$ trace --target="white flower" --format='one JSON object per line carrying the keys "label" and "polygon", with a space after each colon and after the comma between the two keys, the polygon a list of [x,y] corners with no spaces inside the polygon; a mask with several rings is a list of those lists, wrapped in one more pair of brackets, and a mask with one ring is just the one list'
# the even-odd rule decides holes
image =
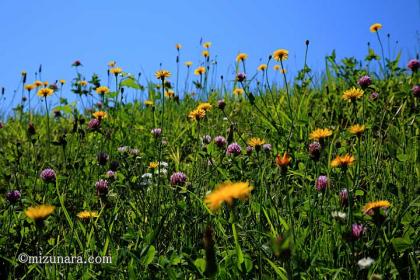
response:
{"label": "white flower", "polygon": [[223,121],[228,121],[228,119],[229,118],[225,117],[224,116]]}
{"label": "white flower", "polygon": [[161,170],[160,168],[160,172],[159,174],[159,169],[158,171],[157,169],[158,174],[167,175],[167,169],[163,168]]}
{"label": "white flower", "polygon": [[365,269],[371,266],[374,261],[375,260],[369,257],[365,258],[363,258],[358,261],[358,263],[357,263],[360,269]]}
{"label": "white flower", "polygon": [[333,218],[340,220],[345,220],[347,217],[346,213],[338,211],[333,211],[331,214]]}
{"label": "white flower", "polygon": [[139,149],[133,148],[135,149],[130,149],[130,153],[131,155],[136,156],[140,153]]}
{"label": "white flower", "polygon": [[153,175],[150,173],[146,173],[141,176],[143,179],[148,179],[152,178]]}
{"label": "white flower", "polygon": [[168,167],[168,163],[166,162],[160,162],[160,166],[164,168],[167,168]]}
{"label": "white flower", "polygon": [[129,147],[127,146],[122,146],[118,148],[118,152],[122,153],[126,153],[128,151]]}

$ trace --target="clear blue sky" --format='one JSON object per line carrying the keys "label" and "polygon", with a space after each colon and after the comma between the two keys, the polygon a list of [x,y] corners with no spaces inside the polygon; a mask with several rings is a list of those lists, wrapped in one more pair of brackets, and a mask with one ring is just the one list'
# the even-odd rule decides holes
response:
{"label": "clear blue sky", "polygon": [[30,83],[39,64],[43,65],[43,80],[65,79],[69,81],[74,77],[74,69],[69,66],[77,58],[84,64],[83,73],[88,74],[95,72],[105,77],[107,61],[114,60],[126,71],[136,73],[143,69],[148,77],[163,64],[164,68],[175,71],[175,43],[182,43],[181,61],[190,60],[198,62],[202,48],[199,44],[200,38],[213,43],[212,54],[218,56],[220,74],[225,74],[233,64],[236,55],[239,51],[248,53],[248,69],[253,69],[275,49],[284,48],[290,51],[286,67],[292,71],[303,64],[305,40],[311,41],[308,64],[314,69],[322,70],[325,55],[336,49],[338,57],[353,56],[363,58],[366,54],[368,40],[379,53],[375,35],[369,32],[369,26],[376,22],[383,23],[382,36],[386,46],[386,34],[390,32],[393,45],[397,39],[404,56],[404,64],[420,50],[420,0],[397,1],[393,0],[354,0],[350,1],[328,0],[321,1],[305,0],[256,0],[144,1],[73,0],[69,1],[40,0],[36,1],[2,0],[0,6],[0,87],[5,87],[9,95],[18,84],[20,71],[27,70]]}

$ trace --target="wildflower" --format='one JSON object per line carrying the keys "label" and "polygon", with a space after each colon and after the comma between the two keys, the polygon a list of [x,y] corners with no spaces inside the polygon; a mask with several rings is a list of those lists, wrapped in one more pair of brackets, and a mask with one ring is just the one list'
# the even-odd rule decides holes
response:
{"label": "wildflower", "polygon": [[210,48],[212,43],[210,42],[205,42],[204,44],[203,42],[203,47],[207,49]]}
{"label": "wildflower", "polygon": [[356,124],[354,125],[349,128],[349,132],[359,137],[360,137],[365,130],[365,126],[364,125]]}
{"label": "wildflower", "polygon": [[20,200],[21,196],[21,194],[18,190],[14,190],[9,192],[6,194],[6,199],[12,204],[13,204]]}
{"label": "wildflower", "polygon": [[329,185],[329,181],[327,176],[323,175],[322,175],[320,176],[319,176],[316,182],[316,187],[317,191],[324,191],[327,187]]}
{"label": "wildflower", "polygon": [[84,210],[86,211],[79,212],[77,215],[78,218],[82,220],[86,220],[99,217],[98,212],[96,211],[88,211]]}
{"label": "wildflower", "polygon": [[216,136],[214,139],[215,144],[220,148],[224,147],[227,143],[225,138],[222,136]]}
{"label": "wildflower", "polygon": [[382,24],[378,23],[374,23],[376,24],[372,24],[370,27],[370,31],[374,33],[381,29],[382,28]]}
{"label": "wildflower", "polygon": [[223,100],[218,100],[217,104],[219,109],[224,110],[224,109],[226,105],[225,101],[222,99]]}
{"label": "wildflower", "polygon": [[77,67],[82,66],[81,62],[78,60],[77,60],[73,62],[72,65],[73,67]]}
{"label": "wildflower", "polygon": [[331,136],[333,131],[327,128],[321,129],[323,128],[319,128],[310,133],[310,137],[308,137],[312,140],[320,140]]}
{"label": "wildflower", "polygon": [[279,153],[276,157],[276,164],[280,167],[285,170],[290,164],[292,159],[287,153],[288,152],[284,152],[283,156],[280,156]]}
{"label": "wildflower", "polygon": [[192,111],[189,114],[189,118],[192,120],[198,120],[203,119],[206,115],[206,111],[202,109],[196,109]]}
{"label": "wildflower", "polygon": [[156,138],[159,138],[160,137],[162,133],[162,129],[160,128],[153,128],[151,131],[152,135]]}
{"label": "wildflower", "polygon": [[412,89],[413,95],[413,96],[418,98],[419,96],[420,98],[420,85],[415,85],[415,87],[414,85]]}
{"label": "wildflower", "polygon": [[277,49],[279,50],[274,51],[272,56],[273,56],[274,59],[278,61],[283,61],[288,59],[288,50],[282,49]]}
{"label": "wildflower", "polygon": [[55,208],[54,206],[44,204],[42,205],[37,206],[33,207],[30,207],[26,210],[25,211],[26,216],[37,222],[43,221],[44,220],[54,212]]}
{"label": "wildflower", "polygon": [[234,156],[240,155],[241,151],[241,148],[239,144],[235,142],[233,143],[228,146],[226,151],[227,155],[236,155]]}
{"label": "wildflower", "polygon": [[116,172],[112,170],[108,170],[106,173],[106,177],[111,179],[115,179],[117,176]]}
{"label": "wildflower", "polygon": [[118,147],[118,149],[117,149],[119,153],[124,153],[128,152],[129,147],[127,146],[120,146],[122,147]]}
{"label": "wildflower", "polygon": [[34,84],[27,84],[23,87],[29,92],[37,87],[36,86],[35,84]]}
{"label": "wildflower", "polygon": [[109,92],[109,88],[106,86],[101,86],[96,88],[96,92],[101,95],[107,94]]}
{"label": "wildflower", "polygon": [[103,166],[106,165],[106,164],[109,159],[109,157],[107,153],[103,152],[99,152],[97,155],[97,160],[99,165]]}
{"label": "wildflower", "polygon": [[48,81],[44,81],[43,83],[44,87],[46,87],[50,84],[49,83]]}
{"label": "wildflower", "polygon": [[99,111],[95,112],[92,114],[94,118],[98,119],[100,121],[105,118],[107,118],[107,113],[103,111]]}
{"label": "wildflower", "polygon": [[145,100],[144,103],[146,107],[150,107],[154,105],[154,102],[151,100]]}
{"label": "wildflower", "polygon": [[178,51],[182,48],[182,45],[178,43],[175,45],[175,46]]}
{"label": "wildflower", "polygon": [[246,153],[249,157],[251,155],[254,150],[254,147],[250,146],[247,146],[246,149]]}
{"label": "wildflower", "polygon": [[376,92],[372,92],[369,98],[371,100],[377,100],[379,96],[380,95]]}
{"label": "wildflower", "polygon": [[48,169],[44,169],[41,173],[40,176],[43,181],[47,183],[51,183],[56,181],[56,174],[54,170],[49,168],[46,168]]}
{"label": "wildflower", "polygon": [[262,149],[264,150],[262,151],[269,152],[272,150],[272,145],[270,144],[263,144]]}
{"label": "wildflower", "polygon": [[60,79],[59,82],[62,86],[63,85],[67,82],[63,79]]}
{"label": "wildflower", "polygon": [[416,72],[417,72],[417,71],[420,67],[420,61],[416,59],[413,59],[408,62],[407,66],[411,71]]}
{"label": "wildflower", "polygon": [[37,95],[41,97],[45,97],[50,96],[52,95],[54,91],[52,89],[48,88],[42,88],[38,90]]}
{"label": "wildflower", "polygon": [[242,73],[238,73],[236,76],[236,80],[240,82],[243,82],[246,78],[246,74],[241,72]]}
{"label": "wildflower", "polygon": [[236,58],[236,60],[237,62],[244,61],[248,58],[248,55],[244,53],[239,53]]}
{"label": "wildflower", "polygon": [[321,148],[321,146],[319,142],[315,141],[309,144],[309,151],[310,157],[314,160],[318,160],[320,156]]}
{"label": "wildflower", "polygon": [[359,99],[364,95],[364,91],[361,89],[359,89],[354,87],[350,89],[345,91],[342,96],[342,99],[348,101],[356,101],[354,100]]}
{"label": "wildflower", "polygon": [[171,98],[173,98],[175,96],[175,92],[173,90],[169,89],[165,91],[165,96]]}
{"label": "wildflower", "polygon": [[88,82],[83,80],[81,81],[79,81],[78,84],[83,87],[87,86],[88,84]]}
{"label": "wildflower", "polygon": [[370,77],[368,75],[364,75],[366,76],[363,76],[358,79],[358,84],[363,88],[361,89],[365,89],[370,86],[372,82]]}
{"label": "wildflower", "polygon": [[226,182],[218,185],[211,193],[207,194],[206,199],[205,197],[205,202],[208,208],[212,211],[217,211],[221,206],[223,202],[227,203],[228,205],[232,205],[233,201],[239,199],[243,200],[249,198],[250,194],[254,187],[247,182],[238,182],[236,183]]}
{"label": "wildflower", "polygon": [[150,173],[146,173],[141,176],[141,178],[140,185],[145,186],[150,185],[152,182],[152,176],[154,176]]}
{"label": "wildflower", "polygon": [[36,87],[40,87],[43,86],[43,82],[38,80],[37,79],[34,83],[34,84]]}
{"label": "wildflower", "polygon": [[91,130],[95,131],[99,129],[101,124],[101,121],[97,119],[91,119],[88,124],[88,128]]}
{"label": "wildflower", "polygon": [[342,205],[345,206],[348,204],[348,190],[345,188],[343,188],[339,193],[339,198]]}
{"label": "wildflower", "polygon": [[281,67],[280,65],[274,65],[273,68],[275,71],[279,71]]}
{"label": "wildflower", "polygon": [[175,172],[177,173],[173,173],[170,178],[171,185],[184,186],[187,180],[187,176],[182,172]]}
{"label": "wildflower", "polygon": [[194,74],[197,75],[203,75],[206,71],[205,67],[201,66],[199,67],[194,70]]}
{"label": "wildflower", "polygon": [[157,169],[159,167],[159,163],[157,162],[150,162],[148,168],[151,169]]}
{"label": "wildflower", "polygon": [[357,264],[358,264],[358,265],[361,270],[365,269],[369,267],[373,264],[374,260],[372,258],[368,257],[367,258],[363,258],[359,260]]}
{"label": "wildflower", "polygon": [[347,218],[347,214],[343,212],[337,211],[333,211],[331,214],[334,219],[341,220],[345,220]]}
{"label": "wildflower", "polygon": [[203,50],[202,52],[202,56],[206,58],[210,57],[209,56],[209,51],[207,50]]}
{"label": "wildflower", "polygon": [[116,76],[117,76],[122,73],[122,68],[118,67],[114,67],[110,69],[109,72],[115,75]]}
{"label": "wildflower", "polygon": [[190,61],[188,61],[184,63],[186,67],[187,66],[188,68],[191,67],[193,63]]}
{"label": "wildflower", "polygon": [[336,167],[340,167],[345,168],[351,165],[352,165],[355,160],[354,156],[347,154],[343,156],[341,156],[337,155],[336,158],[331,161],[331,167],[336,168]]}
{"label": "wildflower", "polygon": [[262,145],[266,144],[265,143],[265,140],[264,140],[260,138],[254,137],[250,139],[249,138],[248,145],[256,149],[257,152],[261,149]]}
{"label": "wildflower", "polygon": [[159,70],[155,72],[155,76],[157,79],[164,80],[165,78],[169,78],[171,75],[171,73],[169,71],[165,70],[161,70],[163,69]]}
{"label": "wildflower", "polygon": [[260,64],[257,69],[257,70],[261,71],[265,71],[267,68],[267,64]]}
{"label": "wildflower", "polygon": [[204,144],[210,144],[212,139],[210,135],[206,135],[204,136],[203,136],[202,140]]}
{"label": "wildflower", "polygon": [[363,206],[363,212],[366,214],[371,214],[373,210],[374,211],[379,208],[385,208],[385,209],[390,207],[391,205],[391,203],[389,201],[385,200],[379,200],[381,201],[376,201],[370,202]]}
{"label": "wildflower", "polygon": [[108,182],[109,181],[105,180],[101,179],[102,180],[97,181],[95,185],[96,187],[97,194],[102,196],[107,194],[109,189]]}
{"label": "wildflower", "polygon": [[365,229],[363,225],[361,224],[353,224],[352,227],[352,237],[357,240],[358,239],[360,239]]}
{"label": "wildflower", "polygon": [[212,108],[212,105],[209,103],[205,102],[206,103],[200,103],[197,107],[198,110],[203,109],[201,110],[208,111]]}
{"label": "wildflower", "polygon": [[236,88],[233,90],[233,94],[238,96],[242,96],[240,95],[244,94],[244,90],[241,88]]}

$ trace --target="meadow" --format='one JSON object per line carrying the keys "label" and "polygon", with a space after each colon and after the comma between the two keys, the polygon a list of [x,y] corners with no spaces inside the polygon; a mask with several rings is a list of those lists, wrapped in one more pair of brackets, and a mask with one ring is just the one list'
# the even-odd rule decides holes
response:
{"label": "meadow", "polygon": [[[69,81],[48,82],[33,79],[25,72],[21,73],[18,98],[22,97],[12,114],[0,123],[0,279],[419,279],[419,186],[420,169],[419,160],[420,64],[418,57],[407,61],[385,55],[383,49],[370,48],[362,62],[354,58],[337,59],[334,52],[325,58],[325,68],[322,75],[315,75],[306,63],[294,78],[287,73],[288,49],[278,49],[267,55],[267,62],[254,69],[247,67],[248,56],[241,52],[236,58],[236,73],[230,77],[214,77],[211,42],[204,42],[201,62],[182,61],[177,57],[176,71],[157,70],[152,79],[143,84],[138,76],[129,74],[113,60],[108,64],[108,76],[84,76],[82,62],[74,61],[75,78]],[[92,256],[111,256],[113,261],[106,263],[62,263],[49,259],[48,264],[31,263],[20,258],[22,253],[32,256],[78,256],[85,260]],[[370,29],[381,45],[381,24],[373,24]],[[185,79],[178,79],[181,71],[187,74]],[[68,101],[67,95],[74,96],[77,102]],[[179,56],[183,46],[176,46]]]}

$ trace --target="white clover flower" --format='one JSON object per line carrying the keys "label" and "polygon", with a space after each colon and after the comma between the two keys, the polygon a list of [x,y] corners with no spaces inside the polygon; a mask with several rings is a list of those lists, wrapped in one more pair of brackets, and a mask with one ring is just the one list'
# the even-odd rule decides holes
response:
{"label": "white clover flower", "polygon": [[127,146],[120,146],[122,147],[118,147],[118,152],[122,153],[126,153],[128,151],[129,147]]}
{"label": "white clover flower", "polygon": [[166,162],[160,162],[160,166],[164,168],[167,168],[168,167],[168,163]]}
{"label": "white clover flower", "polygon": [[374,261],[375,260],[369,257],[366,258],[363,258],[359,260],[357,264],[358,264],[358,265],[361,270],[364,269],[368,268],[369,267],[373,264]]}
{"label": "white clover flower", "polygon": [[150,173],[146,173],[141,176],[143,179],[151,179],[153,175]]}
{"label": "white clover flower", "polygon": [[331,214],[333,218],[341,220],[345,220],[347,218],[347,214],[343,212],[339,211],[333,211]]}

